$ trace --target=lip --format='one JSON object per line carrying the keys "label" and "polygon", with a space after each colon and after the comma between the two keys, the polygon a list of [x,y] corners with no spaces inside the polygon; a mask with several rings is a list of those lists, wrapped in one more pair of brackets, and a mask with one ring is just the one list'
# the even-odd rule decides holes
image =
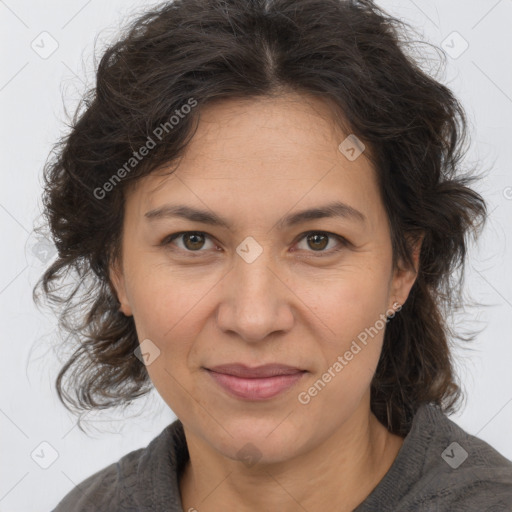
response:
{"label": "lip", "polygon": [[265,365],[251,368],[241,364],[227,364],[205,369],[212,378],[220,387],[235,397],[253,401],[266,400],[274,397],[288,390],[300,380],[307,371],[286,365],[274,364]]}
{"label": "lip", "polygon": [[243,378],[256,378],[273,377],[283,375],[290,375],[298,373],[305,370],[300,369],[300,368],[282,364],[268,364],[255,367],[250,367],[241,363],[233,363],[231,364],[227,364],[219,365],[207,368],[209,370],[214,372],[233,376]]}

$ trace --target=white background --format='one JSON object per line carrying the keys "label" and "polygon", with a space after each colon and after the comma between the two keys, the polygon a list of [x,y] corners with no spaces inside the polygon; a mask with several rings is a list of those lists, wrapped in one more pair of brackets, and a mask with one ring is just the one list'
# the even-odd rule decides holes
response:
{"label": "white background", "polygon": [[[54,383],[59,364],[49,341],[55,338],[55,319],[34,307],[31,296],[32,287],[45,268],[45,249],[31,231],[39,212],[41,171],[51,146],[66,127],[62,98],[71,114],[82,91],[94,81],[93,55],[95,37],[100,51],[103,43],[113,38],[124,20],[150,2],[118,0],[26,1],[0,1],[0,30],[2,61],[0,78],[1,134],[0,224],[2,231],[0,250],[1,399],[0,408],[0,512],[50,510],[78,482],[133,450],[144,446],[175,418],[155,391],[124,417],[109,412],[90,414],[92,433],[87,436],[76,427],[76,421],[57,400]],[[504,455],[512,460],[512,273],[509,268],[512,261],[512,56],[512,0],[428,0],[381,0],[379,5],[409,22],[421,32],[426,40],[440,46],[445,39],[448,67],[440,79],[455,91],[467,110],[472,130],[472,144],[469,161],[479,160],[490,173],[478,188],[488,202],[490,218],[479,245],[470,250],[466,288],[473,298],[489,306],[473,309],[457,317],[459,326],[482,330],[471,350],[456,350],[458,370],[467,398],[464,408],[451,418],[469,432],[487,441]],[[59,46],[46,60],[33,50],[31,43],[51,49],[51,38],[39,35],[46,30]],[[52,449],[41,442],[49,443],[59,457],[45,470],[30,457],[35,449],[40,462],[51,462]],[[469,46],[459,57],[466,40]]]}

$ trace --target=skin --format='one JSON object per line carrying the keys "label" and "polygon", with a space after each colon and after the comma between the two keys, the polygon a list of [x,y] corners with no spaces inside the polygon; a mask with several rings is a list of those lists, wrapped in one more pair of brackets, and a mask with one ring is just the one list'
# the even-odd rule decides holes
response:
{"label": "skin", "polygon": [[[369,495],[393,463],[404,439],[389,433],[370,411],[370,384],[380,356],[384,332],[382,328],[306,406],[298,401],[299,392],[307,391],[349,348],[353,340],[396,303],[404,304],[416,277],[416,268],[393,267],[390,233],[373,166],[364,153],[351,162],[337,148],[346,136],[332,117],[330,108],[319,99],[291,93],[279,97],[224,101],[203,108],[198,129],[173,175],[156,171],[140,181],[126,196],[122,260],[112,265],[111,275],[124,315],[133,315],[139,340],[150,339],[161,352],[146,368],[157,390],[184,425],[190,458],[179,484],[184,509],[202,512],[279,510],[296,511],[352,510]],[[242,400],[226,394],[203,368],[236,361],[252,366],[278,362],[307,370],[299,383],[280,395],[264,401]],[[276,223],[288,214],[338,200],[350,205],[365,215],[365,223],[351,218],[323,218],[280,229]],[[184,204],[214,212],[230,221],[231,229],[178,218],[145,219],[145,213],[168,203]],[[250,264],[235,249],[250,235],[264,251]],[[178,237],[167,245],[160,245],[169,235],[185,231],[206,232],[205,238]],[[350,242],[345,246],[334,237],[308,241],[308,231],[337,234]],[[244,445],[257,463],[244,463]],[[419,247],[415,247],[414,258],[417,267]]]}

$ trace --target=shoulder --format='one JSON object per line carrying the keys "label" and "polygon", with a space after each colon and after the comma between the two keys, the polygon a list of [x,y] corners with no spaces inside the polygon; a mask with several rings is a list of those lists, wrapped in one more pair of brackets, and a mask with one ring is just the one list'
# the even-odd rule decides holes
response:
{"label": "shoulder", "polygon": [[[424,451],[423,460],[417,458],[415,462],[421,466],[421,476],[417,483],[415,495],[410,502],[411,509],[439,511],[448,510],[452,512],[463,511],[499,511],[512,510],[512,462],[506,458],[482,439],[468,433],[447,417],[438,407],[431,405],[424,405],[419,410],[414,432],[412,432],[412,441],[418,443],[419,449]],[[415,451],[410,451],[414,460]]]}
{"label": "shoulder", "polygon": [[512,510],[512,462],[505,457],[483,440],[468,433],[451,420],[436,405],[424,404],[418,410],[413,420],[412,425],[396,458],[388,472],[370,495],[355,511],[360,512],[452,512],[503,512]]}
{"label": "shoulder", "polygon": [[[95,473],[74,487],[58,504],[52,512],[82,512],[117,511],[121,512],[149,510],[158,510],[159,500],[167,500],[167,510],[182,510],[171,505],[178,507],[179,497],[177,470],[187,454],[186,445],[181,423],[177,420],[168,426],[144,448],[137,449],[127,454],[117,461]],[[155,489],[162,489],[163,493],[156,493]]]}
{"label": "shoulder", "polygon": [[124,510],[118,506],[129,505],[131,501],[130,496],[136,482],[136,469],[143,453],[148,449],[142,448],[129,453],[116,462],[95,473],[73,488],[59,503],[53,512],[84,512],[104,510]]}

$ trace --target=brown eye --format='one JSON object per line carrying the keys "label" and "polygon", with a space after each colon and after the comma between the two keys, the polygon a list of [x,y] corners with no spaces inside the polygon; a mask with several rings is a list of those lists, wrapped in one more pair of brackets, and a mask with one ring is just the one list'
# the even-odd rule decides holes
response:
{"label": "brown eye", "polygon": [[203,234],[199,233],[187,233],[182,235],[185,247],[190,250],[194,251],[200,249],[204,244],[205,238]]}
{"label": "brown eye", "polygon": [[311,234],[307,235],[307,239],[308,243],[312,249],[317,250],[322,250],[327,246],[329,237],[324,234],[320,234],[314,233],[315,234]]}
{"label": "brown eye", "polygon": [[[298,248],[306,252],[313,253],[318,253],[318,256],[326,256],[332,254],[341,250],[345,247],[349,245],[349,242],[344,238],[342,236],[327,232],[310,232],[302,234],[298,246]],[[304,247],[299,247],[303,240],[306,242]],[[325,250],[328,245],[333,245],[326,250]],[[329,242],[335,241],[334,245]]]}
{"label": "brown eye", "polygon": [[[161,243],[162,246],[169,246],[171,249],[173,245],[179,250],[186,253],[199,252],[204,252],[208,249],[215,248],[215,244],[210,240],[210,236],[202,232],[182,232],[173,234],[165,238]],[[206,243],[208,240],[211,245],[208,247]]]}

